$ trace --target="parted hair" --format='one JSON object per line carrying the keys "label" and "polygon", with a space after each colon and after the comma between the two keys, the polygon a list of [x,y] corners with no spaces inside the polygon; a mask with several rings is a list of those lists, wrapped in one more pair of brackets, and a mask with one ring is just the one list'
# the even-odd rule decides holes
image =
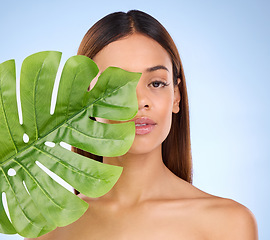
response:
{"label": "parted hair", "polygon": [[[149,37],[159,43],[168,53],[170,55],[173,67],[173,80],[175,87],[177,84],[180,92],[181,100],[179,104],[180,110],[177,114],[173,113],[171,129],[167,137],[162,144],[162,155],[163,161],[169,170],[182,179],[192,184],[192,162],[190,136],[189,109],[186,82],[182,64],[178,50],[172,38],[162,24],[150,15],[144,12],[137,10],[131,10],[126,13],[124,12],[117,12],[109,14],[98,21],[89,29],[83,38],[78,50],[78,55],[84,55],[92,59],[97,53],[110,43],[133,34],[134,33],[139,33]],[[72,151],[85,156],[96,160],[102,162],[102,156],[97,156],[90,153],[74,147],[72,147]],[[181,81],[178,83],[178,78]]]}

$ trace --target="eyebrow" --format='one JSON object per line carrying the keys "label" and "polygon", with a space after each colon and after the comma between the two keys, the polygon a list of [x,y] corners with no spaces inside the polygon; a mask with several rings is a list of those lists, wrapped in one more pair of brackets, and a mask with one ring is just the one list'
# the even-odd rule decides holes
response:
{"label": "eyebrow", "polygon": [[147,72],[151,72],[162,69],[168,71],[169,72],[168,68],[163,65],[156,65],[158,66],[154,66],[146,69]]}

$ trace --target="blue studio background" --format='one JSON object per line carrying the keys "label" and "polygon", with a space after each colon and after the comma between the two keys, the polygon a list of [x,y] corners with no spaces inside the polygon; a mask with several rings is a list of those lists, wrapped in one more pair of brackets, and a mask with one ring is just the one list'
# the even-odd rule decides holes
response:
{"label": "blue studio background", "polygon": [[[158,19],[167,29],[174,39],[179,49],[186,75],[190,106],[192,149],[194,166],[194,185],[202,190],[214,195],[233,199],[247,206],[254,214],[258,223],[260,240],[270,239],[269,219],[270,213],[269,203],[270,199],[270,177],[269,173],[270,167],[270,125],[270,94],[269,68],[270,60],[270,1],[231,0],[223,1],[208,0],[202,1],[197,0],[185,1],[181,0],[153,1],[137,0],[133,2],[121,0],[109,1],[100,0],[96,1],[69,0],[61,1],[29,1],[1,0],[0,5],[0,63],[10,59],[16,59],[17,69],[27,56],[43,50],[55,50],[63,52],[62,64],[71,56],[76,55],[77,49],[82,38],[91,25],[104,16],[114,11],[126,11],[133,9],[143,10]],[[0,240],[18,240],[23,238],[17,235],[6,235],[0,234]]]}

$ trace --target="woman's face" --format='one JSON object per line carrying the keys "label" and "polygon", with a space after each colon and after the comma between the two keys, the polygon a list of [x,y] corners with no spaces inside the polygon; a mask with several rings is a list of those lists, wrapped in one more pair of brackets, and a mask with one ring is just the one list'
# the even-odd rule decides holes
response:
{"label": "woman's face", "polygon": [[[180,95],[178,87],[174,87],[173,80],[172,63],[169,55],[163,47],[154,40],[144,35],[135,33],[127,37],[111,43],[102,49],[93,59],[99,67],[100,72],[104,71],[107,67],[111,66],[118,67],[131,72],[141,72],[142,74],[136,89],[138,104],[138,112],[134,119],[136,126],[136,134],[135,139],[128,153],[138,154],[142,154],[150,152],[157,148],[161,147],[161,143],[165,140],[170,130],[172,117],[172,113],[177,113],[179,110]],[[96,118],[97,121],[115,123],[114,121]],[[93,79],[91,86],[95,83]]]}

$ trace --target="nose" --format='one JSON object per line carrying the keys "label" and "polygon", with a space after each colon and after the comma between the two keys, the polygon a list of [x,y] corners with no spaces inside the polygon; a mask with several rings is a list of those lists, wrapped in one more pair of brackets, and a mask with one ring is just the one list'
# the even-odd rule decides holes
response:
{"label": "nose", "polygon": [[137,86],[136,91],[138,103],[138,110],[149,109],[151,109],[152,105],[151,101],[149,97],[149,94],[147,94],[147,87],[142,84],[139,83]]}

